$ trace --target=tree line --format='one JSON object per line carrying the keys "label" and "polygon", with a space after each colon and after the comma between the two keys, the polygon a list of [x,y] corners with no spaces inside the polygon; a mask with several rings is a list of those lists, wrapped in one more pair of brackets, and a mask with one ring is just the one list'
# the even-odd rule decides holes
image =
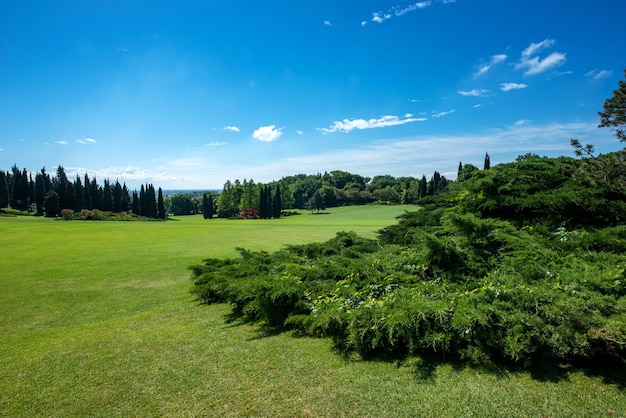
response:
{"label": "tree line", "polygon": [[90,179],[87,173],[83,177],[77,176],[73,181],[68,178],[63,167],[58,165],[55,176],[51,176],[44,167],[39,172],[33,173],[13,165],[11,171],[5,172],[0,169],[0,208],[9,206],[15,209],[34,212],[38,215],[44,215],[48,217],[69,216],[75,213],[80,213],[88,218],[94,215],[94,211],[121,213],[129,213],[150,218],[165,219],[167,215],[165,209],[162,189],[158,188],[158,195],[153,184],[141,185],[140,191],[130,191],[125,183],[115,182],[105,179],[102,184],[98,184],[96,177]]}

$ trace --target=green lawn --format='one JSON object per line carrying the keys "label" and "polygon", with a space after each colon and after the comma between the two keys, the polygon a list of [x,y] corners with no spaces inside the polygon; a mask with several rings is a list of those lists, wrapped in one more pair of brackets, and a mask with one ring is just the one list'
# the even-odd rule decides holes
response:
{"label": "green lawn", "polygon": [[188,266],[208,257],[235,256],[235,247],[274,250],[284,245],[324,240],[345,229],[373,238],[375,230],[394,222],[394,216],[411,207],[372,206],[329,209],[327,214],[295,216],[279,220],[254,221],[204,220],[199,216],[181,217],[169,222],[133,222],[61,221],[23,216],[0,218],[0,417],[131,416],[433,416],[517,416],[521,417],[626,416],[626,392],[613,380],[565,369],[558,379],[536,378],[525,372],[480,370],[464,366],[411,359],[402,363],[343,358],[333,351],[330,340],[297,338],[288,334],[264,335],[258,327],[226,322],[227,305],[200,306],[191,297]]}

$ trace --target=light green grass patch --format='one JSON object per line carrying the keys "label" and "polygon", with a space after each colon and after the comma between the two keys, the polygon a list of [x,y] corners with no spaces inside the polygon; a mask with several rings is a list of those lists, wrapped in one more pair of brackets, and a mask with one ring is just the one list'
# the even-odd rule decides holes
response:
{"label": "light green grass patch", "polygon": [[258,327],[224,321],[230,310],[226,305],[200,306],[193,300],[187,267],[207,257],[236,256],[235,247],[273,251],[283,246],[328,239],[341,230],[352,230],[373,238],[374,231],[394,222],[395,216],[412,207],[369,206],[328,209],[329,214],[295,216],[277,220],[203,220],[201,216],[181,217],[169,222],[127,222],[61,221],[23,216],[0,218],[0,246],[2,250],[0,282],[0,416],[22,417],[43,416],[360,416],[625,416],[626,399],[622,388],[574,371],[558,382],[538,381],[526,373],[492,373],[465,367],[460,369],[444,364],[427,367],[417,360],[403,363],[346,359],[335,353],[329,340],[292,337],[289,333],[267,336]]}

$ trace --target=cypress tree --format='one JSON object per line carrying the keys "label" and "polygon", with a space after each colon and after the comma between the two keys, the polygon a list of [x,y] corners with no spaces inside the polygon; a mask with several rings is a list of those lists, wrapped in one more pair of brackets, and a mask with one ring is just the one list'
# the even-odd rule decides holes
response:
{"label": "cypress tree", "polygon": [[202,202],[202,206],[203,218],[206,219],[208,218],[208,202],[207,193],[204,193],[203,196]]}
{"label": "cypress tree", "polygon": [[266,203],[265,201],[266,207],[266,218],[268,219],[272,218],[273,214],[272,199],[271,189],[269,185],[267,185],[266,188]]}
{"label": "cypress tree", "polygon": [[56,191],[58,195],[60,209],[70,208],[67,206],[66,197],[68,180],[63,168],[60,164],[57,169],[57,172],[55,180],[56,184]]}
{"label": "cypress tree", "polygon": [[266,190],[264,186],[260,184],[259,199],[259,215],[260,219],[266,219],[267,215],[266,210],[267,212],[266,197]]}
{"label": "cypress tree", "polygon": [[113,200],[112,211],[116,213],[120,213],[122,210],[122,188],[119,182],[119,181],[116,180],[116,182],[113,188],[112,195],[113,193]]}
{"label": "cypress tree", "polygon": [[[44,177],[41,172],[36,174],[35,179],[35,194],[36,214],[39,215],[43,214],[44,208],[44,200],[46,192],[45,189]],[[41,170],[44,172],[46,170]]]}
{"label": "cypress tree", "polygon": [[164,202],[163,193],[161,187],[159,187],[158,194],[157,214],[159,219],[166,219],[166,216]]}
{"label": "cypress tree", "polygon": [[84,207],[85,200],[84,195],[84,189],[80,178],[77,174],[74,184],[74,203],[73,207],[75,212],[80,212]]}
{"label": "cypress tree", "polygon": [[427,196],[427,181],[425,175],[423,175],[419,183],[419,198],[423,198],[423,197]]}
{"label": "cypress tree", "polygon": [[8,207],[9,203],[9,192],[5,174],[3,170],[0,170],[0,209],[6,207]]}
{"label": "cypress tree", "polygon": [[104,211],[112,211],[113,209],[113,196],[110,185],[108,179],[105,179],[104,182],[103,192],[102,199],[102,208],[100,208]]}
{"label": "cypress tree", "polygon": [[280,186],[278,183],[276,187],[276,192],[274,197],[273,206],[273,217],[277,219],[280,218],[282,207],[282,202],[280,190]]}
{"label": "cypress tree", "polygon": [[66,186],[66,196],[65,200],[66,204],[66,207],[62,207],[61,209],[73,209],[74,207],[74,200],[75,196],[74,185],[73,183],[68,181],[67,185]]}
{"label": "cypress tree", "polygon": [[84,208],[90,210],[94,209],[93,208],[92,198],[91,191],[91,186],[89,178],[87,174],[88,173],[85,173],[84,180]]}
{"label": "cypress tree", "polygon": [[463,177],[462,173],[463,171],[463,166],[461,161],[460,161],[458,166],[457,177],[457,181],[460,182],[464,180]]}
{"label": "cypress tree", "polygon": [[123,211],[127,212],[131,210],[131,203],[129,191],[125,183],[124,183],[122,187],[122,194],[121,207],[122,211]]}
{"label": "cypress tree", "polygon": [[138,214],[142,216],[147,216],[147,205],[146,194],[145,189],[143,184],[142,184],[140,189],[139,198],[139,210]]}
{"label": "cypress tree", "polygon": [[131,207],[132,213],[136,215],[140,215],[141,210],[140,207],[140,200],[136,190],[134,190],[132,194],[132,200]]}
{"label": "cypress tree", "polygon": [[208,219],[212,219],[215,213],[214,201],[213,194],[209,194],[208,199],[207,206],[208,204]]}
{"label": "cypress tree", "polygon": [[488,153],[486,153],[484,163],[484,170],[489,170],[490,168],[490,158]]}

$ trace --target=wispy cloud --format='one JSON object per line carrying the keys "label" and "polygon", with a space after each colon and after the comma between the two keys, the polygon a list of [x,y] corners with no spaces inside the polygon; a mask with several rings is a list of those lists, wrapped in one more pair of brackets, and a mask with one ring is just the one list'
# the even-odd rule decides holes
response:
{"label": "wispy cloud", "polygon": [[422,117],[416,118],[411,114],[407,114],[403,117],[387,115],[377,119],[367,119],[369,120],[361,119],[344,119],[341,121],[335,121],[330,128],[319,128],[316,130],[326,133],[333,133],[338,131],[349,132],[355,129],[367,129],[387,127],[400,125],[413,122],[423,121],[427,119]]}
{"label": "wispy cloud", "polygon": [[324,25],[329,26],[333,26],[331,22],[328,20],[324,20],[323,23]]}
{"label": "wispy cloud", "polygon": [[612,70],[601,70],[595,69],[590,71],[585,74],[585,77],[591,77],[593,81],[594,80],[596,80],[613,77],[612,76],[613,72]]}
{"label": "wispy cloud", "polygon": [[238,132],[240,132],[240,129],[236,126],[226,126],[222,129],[225,131]]}
{"label": "wispy cloud", "polygon": [[68,143],[69,142],[62,140],[60,140],[58,141],[55,142],[62,145],[67,145]]}
{"label": "wispy cloud", "polygon": [[475,75],[475,77],[477,77],[484,74],[490,70],[494,65],[504,62],[507,58],[507,54],[498,54],[491,56],[491,57],[488,63],[481,65]]}
{"label": "wispy cloud", "polygon": [[505,92],[507,92],[511,90],[516,90],[523,89],[529,87],[525,84],[521,83],[516,83],[512,82],[510,83],[501,83],[500,85],[500,89]]}
{"label": "wispy cloud", "polygon": [[155,172],[138,167],[137,166],[113,166],[98,170],[94,169],[75,167],[65,167],[65,171],[69,178],[77,176],[83,177],[87,173],[91,178],[95,177],[101,179],[116,179],[121,182],[131,181],[134,182],[154,182],[177,181],[185,181],[189,178],[171,175],[169,172]]}
{"label": "wispy cloud", "polygon": [[208,147],[222,146],[226,144],[226,142],[216,141],[215,142],[206,144],[207,148]]}
{"label": "wispy cloud", "polygon": [[439,112],[433,114],[432,117],[436,118],[440,118],[446,116],[455,112],[455,109],[450,109],[452,110]]}
{"label": "wispy cloud", "polygon": [[[399,6],[395,6],[391,8],[384,12],[377,11],[372,13],[371,21],[378,23],[382,23],[385,21],[390,19],[395,16],[399,17],[408,13],[427,8],[433,3],[431,0],[426,0],[424,1],[416,2],[403,7]],[[454,2],[454,0],[445,0],[441,3],[446,4]],[[362,21],[360,25],[364,26],[367,24],[367,21]]]}
{"label": "wispy cloud", "polygon": [[485,95],[490,91],[486,89],[472,89],[474,90],[465,91],[459,90],[458,93],[459,95],[469,97],[481,97]]}
{"label": "wispy cloud", "polygon": [[91,138],[86,138],[82,139],[78,139],[75,141],[81,144],[95,144],[97,141],[95,139]]}
{"label": "wispy cloud", "polygon": [[276,128],[275,125],[270,125],[268,126],[264,126],[260,127],[254,131],[252,136],[257,139],[263,142],[272,142],[278,139],[282,134],[282,128]]}
{"label": "wispy cloud", "polygon": [[553,52],[544,58],[540,58],[537,54],[541,51],[552,46],[556,42],[552,39],[548,38],[538,43],[531,43],[527,48],[522,51],[520,60],[515,67],[517,69],[525,69],[524,75],[534,75],[542,73],[548,70],[564,64],[566,61],[566,54],[559,52]]}

